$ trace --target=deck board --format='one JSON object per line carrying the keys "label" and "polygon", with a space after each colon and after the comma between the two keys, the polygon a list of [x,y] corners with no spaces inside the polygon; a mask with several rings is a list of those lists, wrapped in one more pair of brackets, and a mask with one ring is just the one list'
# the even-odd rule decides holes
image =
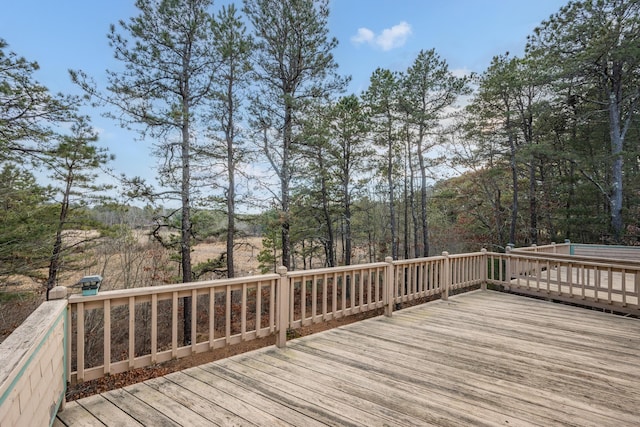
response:
{"label": "deck board", "polygon": [[488,291],[475,291],[396,312],[391,318],[379,317],[288,342],[286,350],[270,347],[236,356],[68,404],[57,420],[64,425],[82,425],[82,419],[102,420],[110,409],[115,413],[108,424],[119,421],[120,425],[323,425],[424,425],[465,426],[469,425],[550,426],[556,425],[599,426],[640,425],[640,320],[513,295]]}

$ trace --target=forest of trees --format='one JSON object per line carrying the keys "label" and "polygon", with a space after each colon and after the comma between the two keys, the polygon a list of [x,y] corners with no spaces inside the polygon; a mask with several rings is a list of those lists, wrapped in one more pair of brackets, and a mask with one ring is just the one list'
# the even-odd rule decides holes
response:
{"label": "forest of trees", "polygon": [[[33,76],[39,64],[16,53],[0,37],[0,202],[5,212],[0,219],[0,283],[10,283],[17,276],[31,276],[49,290],[60,280],[61,271],[74,269],[79,252],[99,251],[110,245],[123,253],[132,249],[131,232],[143,229],[179,268],[170,280],[189,282],[199,277],[190,257],[195,244],[212,236],[228,242],[224,265],[215,266],[234,276],[234,246],[244,232],[262,235],[264,248],[259,258],[265,273],[280,265],[296,269],[435,255],[444,250],[456,252],[565,241],[638,244],[640,231],[640,2],[634,0],[574,0],[539,25],[530,36],[522,58],[506,52],[496,55],[484,73],[457,76],[434,48],[425,45],[406,70],[373,69],[368,88],[359,94],[346,93],[349,78],[340,74],[332,52],[339,42],[328,33],[329,0],[245,0],[242,4],[217,7],[212,0],[136,0],[137,14],[112,25],[108,38],[120,67],[108,72],[108,85],[101,87],[82,70],[70,70],[70,78],[85,92],[84,98],[52,93]],[[110,186],[95,178],[115,160],[101,147],[86,112],[97,106],[117,123],[137,132],[158,159],[157,188],[138,177],[121,177]],[[79,230],[93,231],[70,239]]]}

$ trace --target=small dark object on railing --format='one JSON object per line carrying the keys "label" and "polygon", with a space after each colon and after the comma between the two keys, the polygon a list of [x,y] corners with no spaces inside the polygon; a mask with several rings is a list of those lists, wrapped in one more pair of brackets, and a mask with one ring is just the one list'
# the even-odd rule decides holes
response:
{"label": "small dark object on railing", "polygon": [[79,282],[80,285],[82,285],[82,295],[85,296],[96,295],[98,292],[101,283],[103,279],[100,275],[94,275],[90,276],[84,276]]}

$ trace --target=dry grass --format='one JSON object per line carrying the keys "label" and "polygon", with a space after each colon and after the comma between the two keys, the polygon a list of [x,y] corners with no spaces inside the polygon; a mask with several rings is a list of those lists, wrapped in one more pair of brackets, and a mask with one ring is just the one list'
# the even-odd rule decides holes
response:
{"label": "dry grass", "polygon": [[[84,267],[79,271],[69,272],[61,276],[59,284],[70,288],[70,292],[81,292],[78,287],[72,288],[85,275],[101,274],[104,278],[102,290],[117,289],[125,287],[151,286],[172,283],[176,281],[178,263],[170,260],[170,253],[151,240],[145,232],[139,231],[134,234],[135,243],[127,245],[109,244],[106,240],[104,244],[82,254]],[[6,284],[0,287],[0,343],[35,310],[46,299],[43,284],[25,276],[13,276],[6,279]],[[259,273],[257,255],[262,249],[262,237],[248,237],[237,242],[235,252],[236,276],[246,276]],[[226,242],[200,243],[193,247],[192,264],[218,259],[222,253],[226,251]],[[88,238],[95,238],[98,234],[90,232],[69,232],[66,237],[72,242]],[[200,279],[218,278],[211,275]]]}

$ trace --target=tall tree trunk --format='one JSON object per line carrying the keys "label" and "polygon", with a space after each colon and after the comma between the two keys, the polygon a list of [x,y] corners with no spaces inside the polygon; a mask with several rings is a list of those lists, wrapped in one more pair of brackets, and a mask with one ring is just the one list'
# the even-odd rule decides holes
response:
{"label": "tall tree trunk", "polygon": [[227,163],[228,179],[227,202],[227,240],[226,244],[227,260],[227,277],[231,278],[235,277],[234,255],[235,231],[235,167],[234,144],[234,113],[235,109],[233,97],[233,79],[229,79],[227,86],[228,119],[225,131],[225,135],[227,146]]}
{"label": "tall tree trunk", "polygon": [[[191,212],[190,205],[190,156],[191,152],[190,139],[190,108],[188,96],[189,92],[189,86],[188,79],[185,77],[183,103],[182,145],[181,155],[182,167],[181,198],[182,209],[181,228],[181,262],[183,283],[188,283],[193,281],[191,263],[191,220],[190,216]],[[185,346],[191,344],[191,318],[192,314],[191,305],[191,297],[185,297],[183,300],[183,342]],[[185,75],[187,75],[188,60],[185,59]]]}
{"label": "tall tree trunk", "polygon": [[499,244],[502,245],[504,244],[504,227],[503,208],[501,202],[502,201],[501,196],[502,193],[500,188],[496,188],[495,196],[494,211],[494,217],[495,225],[499,240]]}
{"label": "tall tree trunk", "polygon": [[[509,138],[508,136],[510,151],[510,166],[512,178],[512,184],[513,188],[512,190],[513,196],[512,201],[511,220],[509,238],[509,243],[516,245],[516,235],[518,212],[518,178],[516,158],[516,146],[514,137],[509,129]],[[509,127],[509,123],[507,123],[507,128]]]}
{"label": "tall tree trunk", "polygon": [[67,219],[70,195],[73,182],[72,177],[67,176],[59,218],[57,226],[54,244],[50,260],[46,285],[46,300],[49,300],[49,291],[55,286],[60,268],[60,258],[62,250],[62,232]]}
{"label": "tall tree trunk", "polygon": [[344,261],[345,265],[351,265],[352,259],[351,260],[352,246],[352,242],[351,219],[351,213],[350,206],[348,203],[345,208],[345,220],[344,224],[345,246],[345,254]]}
{"label": "tall tree trunk", "polygon": [[389,190],[390,223],[391,237],[391,248],[393,261],[398,259],[398,244],[397,231],[394,190],[393,173],[393,142],[390,130],[387,135],[388,139],[387,179]]}
{"label": "tall tree trunk", "polygon": [[282,210],[280,219],[281,223],[282,247],[282,265],[291,270],[291,253],[290,230],[290,215],[289,186],[291,174],[289,162],[290,162],[292,135],[292,109],[287,99],[285,107],[284,127],[283,138],[282,166],[281,171],[281,204]]}
{"label": "tall tree trunk", "polygon": [[410,259],[409,249],[410,242],[409,235],[409,211],[410,207],[408,178],[407,173],[409,158],[409,148],[408,141],[405,145],[405,150],[404,183],[403,193],[404,205],[404,215],[403,236],[404,240],[403,245],[403,255],[404,259]]}
{"label": "tall tree trunk", "polygon": [[428,220],[427,217],[427,171],[422,146],[422,139],[420,136],[418,143],[418,156],[421,179],[421,187],[420,191],[421,199],[421,217],[422,239],[422,252],[421,256],[425,257],[429,256]]}
{"label": "tall tree trunk", "polygon": [[545,168],[545,161],[541,158],[538,165],[543,192],[542,191],[543,197],[542,203],[544,204],[544,217],[549,235],[555,243],[556,239],[557,233],[557,227],[552,218],[552,211],[553,209],[551,200],[553,192],[551,188],[553,179],[553,174],[552,170],[547,171]]}
{"label": "tall tree trunk", "polygon": [[318,161],[320,165],[320,170],[322,174],[321,179],[321,189],[323,210],[323,214],[327,229],[327,234],[328,242],[326,243],[327,261],[328,267],[334,267],[336,263],[334,230],[330,210],[330,204],[327,186],[326,177],[324,172],[325,168],[324,169],[323,154],[320,149]]}
{"label": "tall tree trunk", "polygon": [[538,225],[537,220],[538,216],[537,207],[537,186],[535,169],[534,158],[531,158],[531,163],[529,167],[529,199],[530,221],[530,244],[538,244]]}
{"label": "tall tree trunk", "polygon": [[[228,180],[227,203],[227,240],[226,244],[227,258],[227,277],[231,278],[235,277],[234,256],[235,224],[235,166],[232,160],[229,160],[228,167]],[[228,142],[228,155],[233,156],[233,144]]]}
{"label": "tall tree trunk", "polygon": [[421,257],[420,248],[421,245],[419,237],[419,230],[417,214],[416,209],[415,194],[414,183],[415,175],[415,171],[411,151],[409,151],[409,169],[410,173],[409,186],[409,198],[410,204],[413,234],[414,257],[417,258]]}
{"label": "tall tree trunk", "polygon": [[610,92],[609,113],[610,132],[611,146],[611,154],[613,159],[612,168],[612,181],[610,201],[611,217],[611,226],[615,242],[620,244],[623,230],[622,208],[623,198],[623,161],[622,154],[624,139],[624,134],[621,130],[621,122],[619,105],[620,101],[616,98],[616,91]]}

